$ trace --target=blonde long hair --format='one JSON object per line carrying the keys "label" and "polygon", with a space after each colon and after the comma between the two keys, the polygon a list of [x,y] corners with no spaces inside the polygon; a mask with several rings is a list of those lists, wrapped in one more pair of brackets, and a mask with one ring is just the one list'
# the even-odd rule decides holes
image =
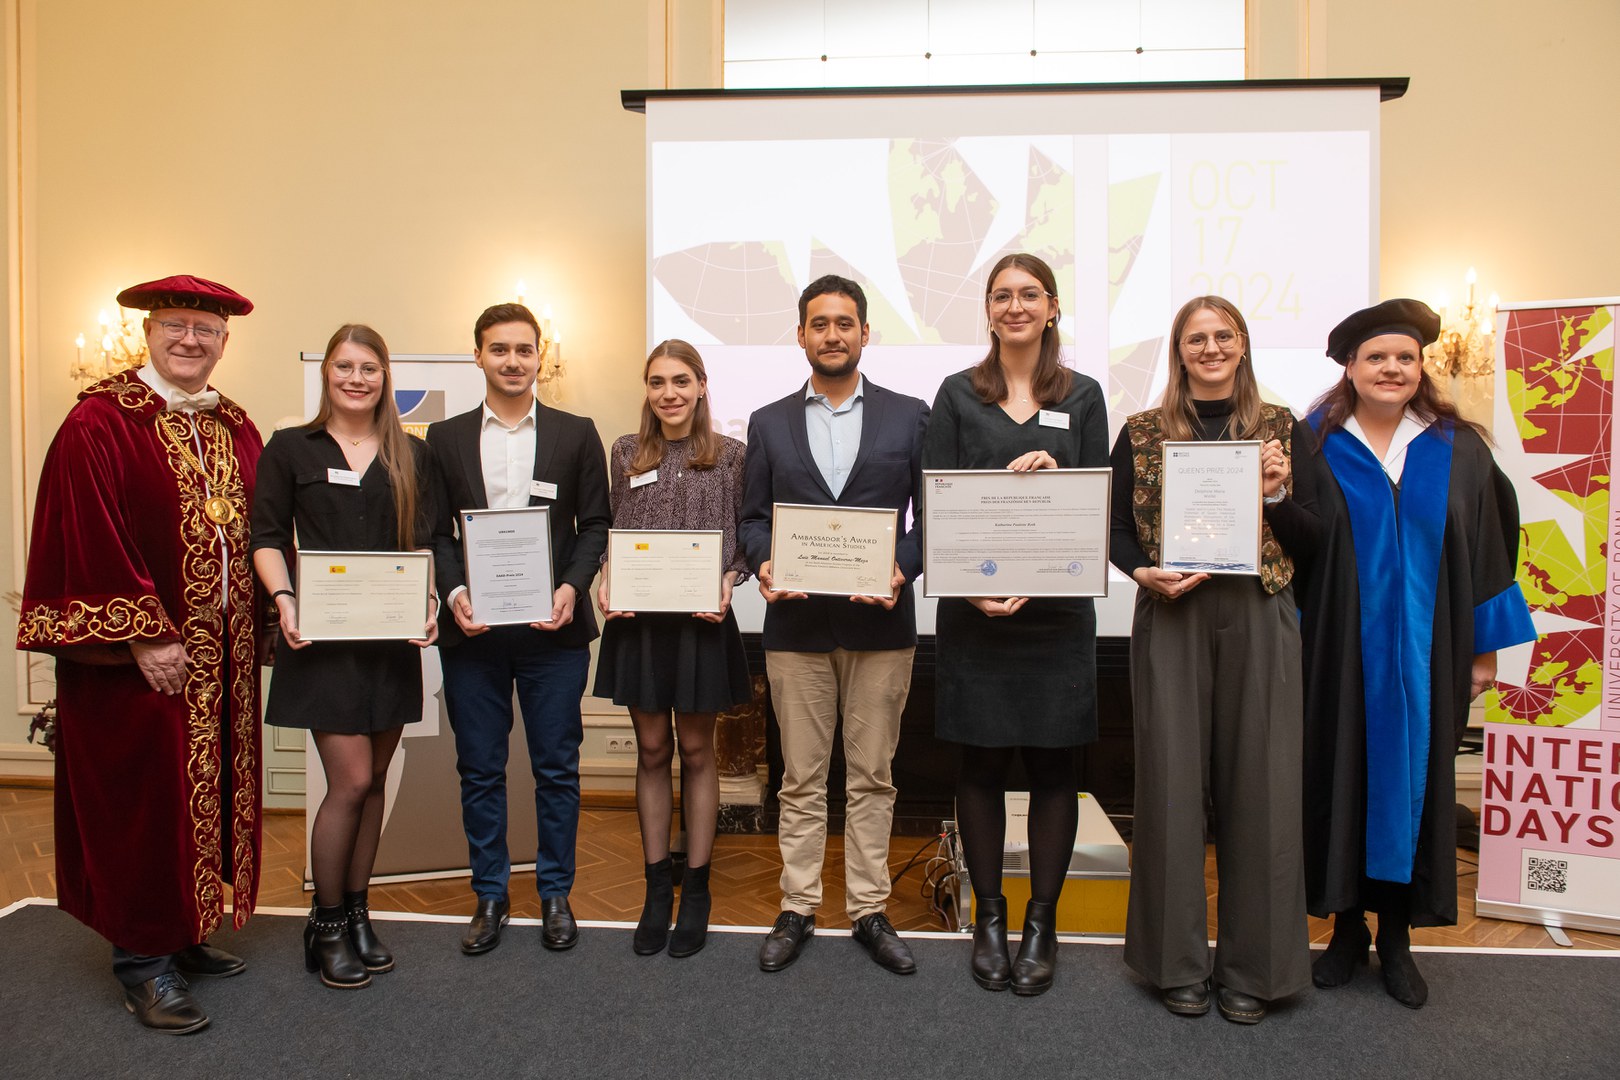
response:
{"label": "blonde long hair", "polygon": [[1262,422],[1261,400],[1253,369],[1247,325],[1242,313],[1227,299],[1214,295],[1194,297],[1184,304],[1173,319],[1169,352],[1169,373],[1161,404],[1161,423],[1166,439],[1173,441],[1197,440],[1199,430],[1196,410],[1189,389],[1189,377],[1181,355],[1181,339],[1187,323],[1200,310],[1212,310],[1241,335],[1242,350],[1236,371],[1233,392],[1232,436],[1236,439],[1248,440],[1258,436]]}
{"label": "blonde long hair", "polygon": [[412,550],[425,544],[427,537],[417,538],[415,529],[418,506],[416,463],[408,435],[402,427],[395,398],[389,354],[386,344],[378,332],[364,324],[345,324],[334,333],[327,344],[321,364],[322,396],[317,414],[307,427],[324,428],[332,414],[329,392],[329,369],[333,352],[342,344],[351,342],[373,353],[383,369],[383,384],[373,417],[378,443],[378,456],[388,473],[397,520],[397,539],[400,550]]}

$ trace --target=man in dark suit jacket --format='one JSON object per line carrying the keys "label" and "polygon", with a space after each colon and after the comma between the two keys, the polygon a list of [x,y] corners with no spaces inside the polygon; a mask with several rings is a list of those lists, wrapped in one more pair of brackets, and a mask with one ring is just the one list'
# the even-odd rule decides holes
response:
{"label": "man in dark suit jacket", "polygon": [[[854,281],[829,274],[808,286],[800,298],[798,337],[812,371],[806,387],[755,412],[749,422],[745,501],[738,539],[770,605],[763,625],[767,667],[784,756],[779,836],[784,865],[782,911],[760,950],[760,967],[774,972],[792,963],[814,930],[827,828],[826,788],[832,741],[841,717],[848,770],[846,828],[846,909],[854,924],[854,936],[881,966],[901,975],[915,971],[914,959],[883,913],[891,889],[887,862],[895,792],[890,774],[917,641],[911,582],[923,568],[919,537],[906,523],[921,484],[921,444],[929,409],[924,402],[865,382],[857,367],[869,334],[865,293]],[[772,508],[780,503],[897,509],[899,534],[889,596],[810,596],[775,588],[771,558]]]}
{"label": "man in dark suit jacket", "polygon": [[[439,592],[445,599],[440,638],[447,708],[456,741],[464,826],[468,838],[476,909],[460,947],[469,955],[494,949],[509,918],[506,777],[514,685],[523,717],[534,778],[538,829],[536,884],[542,903],[544,947],[564,950],[577,942],[577,927],[567,900],[574,878],[579,805],[579,749],[582,739],[581,699],[585,691],[590,643],[598,634],[589,596],[611,524],[604,449],[592,420],[545,407],[532,392],[542,358],[538,321],[523,305],[505,304],[488,308],[475,323],[475,359],[487,378],[486,400],[480,407],[430,426],[426,437],[441,470],[450,512],[434,539]],[[530,624],[490,626],[480,621],[469,594],[456,520],[459,510],[548,506],[554,592],[550,618]]]}

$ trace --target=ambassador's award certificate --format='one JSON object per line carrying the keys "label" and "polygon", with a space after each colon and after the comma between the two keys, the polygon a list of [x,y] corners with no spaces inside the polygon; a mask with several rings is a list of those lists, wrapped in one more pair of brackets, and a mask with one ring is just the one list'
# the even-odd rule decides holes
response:
{"label": "ambassador's award certificate", "polygon": [[772,573],[774,589],[812,594],[890,596],[892,591],[898,514],[894,509],[777,503],[773,508],[772,541]]}
{"label": "ambassador's award certificate", "polygon": [[461,510],[457,517],[463,545],[467,588],[474,621],[492,626],[541,622],[552,618],[554,592],[548,507],[538,506],[505,509]]}
{"label": "ambassador's award certificate", "polygon": [[423,638],[431,607],[433,557],[428,552],[354,552],[298,551],[296,601],[299,635],[306,640],[403,640]]}
{"label": "ambassador's award certificate", "polygon": [[924,595],[935,597],[1097,597],[1107,595],[1108,564],[1110,468],[1050,469],[1018,474],[1007,470],[924,470]]}
{"label": "ambassador's award certificate", "polygon": [[607,574],[608,611],[697,613],[721,611],[722,549],[723,533],[718,530],[609,530]]}
{"label": "ambassador's award certificate", "polygon": [[1160,567],[1166,570],[1220,574],[1253,575],[1259,572],[1262,537],[1262,443],[1258,441],[1165,442],[1163,443],[1161,540]]}

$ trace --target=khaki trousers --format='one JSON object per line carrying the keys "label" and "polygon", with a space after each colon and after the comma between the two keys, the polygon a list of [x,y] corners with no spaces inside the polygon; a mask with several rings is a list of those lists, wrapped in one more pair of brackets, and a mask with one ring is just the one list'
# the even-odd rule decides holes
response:
{"label": "khaki trousers", "polygon": [[867,651],[835,650],[829,653],[767,651],[767,671],[781,737],[784,771],[780,796],[779,842],[784,866],[781,877],[782,909],[812,915],[822,902],[822,876],[827,830],[827,779],[835,732],[842,713],[843,742],[847,766],[845,837],[846,911],[852,920],[883,911],[890,892],[888,853],[896,790],[892,783],[891,762],[899,740],[901,714],[909,692],[914,648]]}

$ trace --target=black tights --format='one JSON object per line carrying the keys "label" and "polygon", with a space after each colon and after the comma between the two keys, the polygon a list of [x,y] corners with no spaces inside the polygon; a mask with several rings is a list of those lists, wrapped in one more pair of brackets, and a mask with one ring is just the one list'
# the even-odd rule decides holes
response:
{"label": "black tights", "polygon": [[974,894],[983,899],[1002,895],[1002,870],[1006,828],[1005,809],[1006,777],[1016,755],[1021,755],[1030,789],[1029,836],[1031,900],[1054,904],[1058,899],[1071,861],[1078,820],[1077,781],[1071,748],[1017,747],[979,747],[963,745],[956,797],[958,825]]}
{"label": "black tights", "polygon": [[341,905],[343,891],[357,892],[366,889],[378,848],[384,808],[384,785],[388,767],[403,731],[400,727],[388,731],[358,735],[317,732],[313,734],[327,782],[327,792],[317,812],[311,832],[310,855],[317,905],[328,907]]}

